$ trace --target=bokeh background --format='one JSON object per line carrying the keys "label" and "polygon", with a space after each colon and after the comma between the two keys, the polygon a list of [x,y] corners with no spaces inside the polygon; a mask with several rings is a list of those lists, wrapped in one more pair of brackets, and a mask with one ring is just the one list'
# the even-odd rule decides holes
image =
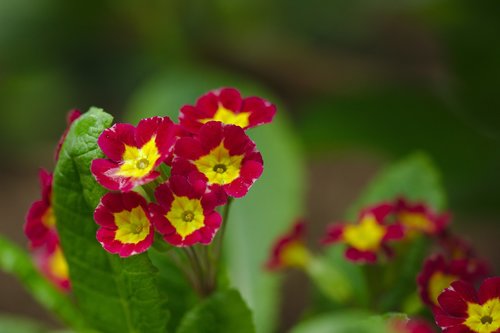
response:
{"label": "bokeh background", "polygon": [[[113,0],[68,1],[0,0],[0,204],[2,216],[0,232],[21,244],[27,243],[22,234],[24,215],[32,201],[38,198],[37,168],[53,168],[53,148],[65,126],[64,116],[72,107],[84,110],[95,104],[119,118],[151,94],[158,94],[164,81],[179,80],[184,85],[196,80],[210,87],[211,76],[232,78],[226,82],[251,82],[268,93],[268,97],[279,102],[281,112],[290,119],[295,139],[299,142],[305,163],[307,184],[305,214],[313,223],[312,242],[319,237],[326,223],[340,219],[349,205],[381,167],[416,150],[426,151],[440,170],[456,228],[469,238],[498,270],[500,261],[498,242],[500,234],[500,18],[500,1],[436,0],[308,0],[151,0],[147,1]],[[30,297],[13,278],[0,273],[0,312],[30,316],[58,326]],[[297,288],[306,282],[300,274],[293,274],[286,279],[284,294],[287,300],[280,311],[283,331],[294,322],[308,303],[307,288]],[[288,290],[299,290],[292,298]]]}

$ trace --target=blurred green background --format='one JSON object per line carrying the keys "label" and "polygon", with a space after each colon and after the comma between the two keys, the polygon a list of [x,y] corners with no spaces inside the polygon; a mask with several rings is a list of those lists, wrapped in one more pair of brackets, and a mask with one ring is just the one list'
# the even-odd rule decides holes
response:
{"label": "blurred green background", "polygon": [[[500,2],[455,0],[308,0],[178,0],[120,1],[106,0],[66,1],[0,0],[0,134],[1,172],[0,203],[3,215],[0,231],[23,244],[22,226],[27,208],[38,196],[36,174],[38,166],[52,169],[53,148],[65,125],[64,118],[67,111],[75,107],[84,110],[95,104],[119,118],[154,89],[156,93],[165,78],[173,77],[199,81],[196,86],[211,86],[208,72],[242,82],[254,82],[279,99],[280,111],[288,115],[303,150],[308,182],[306,214],[314,224],[311,239],[318,238],[326,223],[341,218],[345,209],[380,167],[417,150],[427,151],[441,171],[456,226],[477,244],[480,252],[494,264],[500,262],[498,247],[500,204],[500,97]],[[38,309],[13,279],[2,275],[0,311],[44,317],[43,311]],[[283,322],[293,322],[292,316],[301,311],[303,301],[286,305],[282,312]],[[302,284],[301,277],[293,277],[286,283],[289,288]]]}

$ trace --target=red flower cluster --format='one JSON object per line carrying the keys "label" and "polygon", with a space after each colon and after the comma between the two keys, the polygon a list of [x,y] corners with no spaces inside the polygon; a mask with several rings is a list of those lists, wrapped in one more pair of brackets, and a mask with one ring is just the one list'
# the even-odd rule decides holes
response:
{"label": "red flower cluster", "polygon": [[337,224],[329,226],[327,230],[327,236],[322,240],[323,244],[339,243],[343,243],[347,245],[346,256],[350,261],[359,262],[372,263],[376,262],[379,253],[383,253],[388,257],[392,256],[392,251],[388,244],[392,241],[400,240],[406,237],[422,234],[434,236],[442,233],[447,225],[449,218],[449,214],[437,214],[423,203],[411,203],[402,198],[398,198],[395,202],[388,203],[384,203],[362,210],[357,223],[351,224]]}
{"label": "red flower cluster", "polygon": [[[53,175],[45,170],[41,169],[39,175],[42,198],[32,204],[26,216],[26,222],[24,226],[24,232],[30,243],[30,248],[33,253],[36,265],[45,276],[57,286],[65,292],[70,289],[68,267],[60,246],[59,238],[56,227],[56,218],[52,206],[52,193]],[[57,145],[55,153],[55,159],[57,162],[61,148],[70,126],[81,114],[78,110],[72,110],[68,113],[67,120],[67,127],[60,139]]]}
{"label": "red flower cluster", "polygon": [[[195,106],[183,106],[180,112],[180,124],[175,124],[167,117],[155,117],[141,120],[136,128],[129,124],[116,124],[102,133],[97,142],[107,158],[93,160],[91,170],[96,180],[108,190],[121,192],[107,194],[102,199],[94,215],[96,221],[100,226],[97,236],[104,248],[110,252],[125,256],[146,251],[152,244],[155,229],[169,243],[175,246],[189,246],[196,243],[209,244],[221,224],[221,216],[215,211],[216,207],[226,204],[228,197],[240,198],[244,196],[263,172],[263,160],[254,143],[245,133],[245,129],[272,121],[276,111],[275,106],[258,97],[242,98],[237,89],[223,88],[208,93],[200,98]],[[149,195],[150,204],[139,194],[131,191],[143,185],[144,192]],[[170,167],[170,179],[159,171]]]}
{"label": "red flower cluster", "polygon": [[477,293],[472,285],[463,281],[454,281],[451,286],[439,295],[438,300],[439,304],[433,308],[433,311],[436,322],[442,329],[446,333],[500,333],[500,277],[493,277],[485,280],[481,285]]}

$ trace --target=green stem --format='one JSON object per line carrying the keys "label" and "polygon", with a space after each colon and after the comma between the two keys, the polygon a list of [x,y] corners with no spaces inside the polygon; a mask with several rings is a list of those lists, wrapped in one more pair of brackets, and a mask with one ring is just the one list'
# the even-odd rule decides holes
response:
{"label": "green stem", "polygon": [[207,253],[211,262],[214,267],[209,276],[209,282],[210,290],[216,290],[216,285],[217,277],[219,273],[221,265],[222,257],[222,250],[225,233],[227,227],[230,209],[231,205],[233,201],[233,198],[229,197],[227,203],[224,207],[222,215],[222,224],[216,240],[214,246],[215,254],[210,258],[211,253]]}

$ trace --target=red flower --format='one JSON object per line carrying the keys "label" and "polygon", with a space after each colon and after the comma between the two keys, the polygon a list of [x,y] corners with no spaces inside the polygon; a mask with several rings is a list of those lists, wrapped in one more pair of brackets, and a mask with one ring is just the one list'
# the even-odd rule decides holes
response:
{"label": "red flower", "polygon": [[101,198],[101,200],[94,213],[94,218],[97,224],[101,226],[97,232],[97,239],[108,252],[118,254],[122,257],[126,257],[146,251],[152,244],[154,236],[154,229],[150,219],[149,213],[146,200],[140,195],[135,192],[127,192],[125,193],[108,193]]}
{"label": "red flower", "polygon": [[434,235],[439,234],[446,228],[449,223],[449,214],[437,214],[429,207],[423,203],[413,204],[401,198],[396,201],[394,212],[395,212],[397,221],[403,225],[408,232],[408,234],[419,233],[424,233],[430,235]]}
{"label": "red flower", "polygon": [[445,259],[442,255],[433,255],[425,261],[423,268],[417,279],[420,296],[424,303],[433,306],[438,304],[438,297],[441,292],[450,286],[453,281],[460,280],[468,281],[472,283],[480,277],[484,277],[484,272],[481,271],[482,267],[478,266],[472,261],[465,259],[455,259],[448,262]]}
{"label": "red flower", "polygon": [[187,178],[175,175],[170,177],[167,182],[157,187],[155,194],[158,204],[150,204],[150,208],[154,225],[156,229],[163,237],[167,242],[175,246],[189,246],[196,243],[209,244],[212,240],[221,223],[222,217],[215,211],[215,207],[221,204],[220,197],[214,192],[206,192],[206,187],[199,183],[194,186],[190,184]]}
{"label": "red flower", "polygon": [[495,277],[484,280],[477,294],[472,284],[462,281],[456,281],[438,297],[439,306],[434,307],[433,311],[436,322],[443,330],[444,333],[500,333],[500,277]]}
{"label": "red flower", "polygon": [[61,249],[57,238],[54,238],[44,247],[36,249],[33,253],[36,265],[40,270],[44,276],[56,286],[63,291],[70,291],[70,282],[67,262]]}
{"label": "red flower", "polygon": [[110,159],[97,159],[92,162],[91,170],[95,178],[101,185],[110,190],[130,191],[135,187],[150,182],[161,174],[154,169],[168,158],[179,133],[177,126],[167,117],[152,117],[140,121],[137,127],[127,124],[116,124],[102,133],[98,139],[98,143],[103,152]]}
{"label": "red flower", "polygon": [[59,154],[65,139],[69,131],[71,125],[76,119],[80,117],[82,113],[79,110],[75,109],[68,112],[66,120],[67,122],[67,127],[60,139],[57,145],[55,155],[55,160],[57,161],[59,157]]}
{"label": "red flower", "polygon": [[304,268],[310,260],[311,255],[306,247],[304,238],[306,230],[306,225],[304,220],[299,220],[291,227],[293,228],[277,239],[272,247],[271,256],[265,265],[268,270],[276,270],[291,267],[300,268]]}
{"label": "red flower", "polygon": [[403,320],[401,319],[390,319],[389,322],[389,332],[394,333],[434,333],[435,331],[430,324],[422,320],[418,319]]}
{"label": "red flower", "polygon": [[261,155],[256,149],[254,142],[248,137],[240,127],[232,125],[225,125],[219,122],[210,122],[202,126],[197,136],[193,137],[186,137],[179,139],[175,147],[172,174],[179,174],[188,176],[193,182],[203,180],[212,188],[222,187],[227,195],[238,198],[244,196],[263,171],[263,163]]}
{"label": "red flower", "polygon": [[51,203],[52,189],[52,174],[43,169],[39,170],[39,176],[42,195],[42,199],[33,203],[28,212],[26,218],[26,222],[24,226],[24,231],[26,236],[30,242],[30,246],[33,248],[42,246],[51,241],[57,238],[56,223],[55,215],[54,214]]}
{"label": "red flower", "polygon": [[203,124],[212,121],[218,121],[227,124],[235,125],[245,129],[271,122],[276,112],[276,107],[264,99],[257,97],[252,97],[242,98],[240,92],[233,88],[222,88],[208,93],[199,98],[194,106],[190,105],[186,105],[181,108],[179,119],[181,126],[193,133],[197,133]]}
{"label": "red flower", "polygon": [[376,262],[378,253],[382,250],[386,255],[390,255],[391,251],[387,244],[390,241],[400,239],[404,237],[403,228],[399,223],[389,225],[385,224],[386,217],[392,212],[393,208],[391,204],[381,204],[362,211],[357,224],[339,224],[330,226],[327,231],[327,235],[322,242],[326,244],[341,242],[346,244],[348,247],[345,254],[348,259],[355,262],[363,262],[372,263]]}

